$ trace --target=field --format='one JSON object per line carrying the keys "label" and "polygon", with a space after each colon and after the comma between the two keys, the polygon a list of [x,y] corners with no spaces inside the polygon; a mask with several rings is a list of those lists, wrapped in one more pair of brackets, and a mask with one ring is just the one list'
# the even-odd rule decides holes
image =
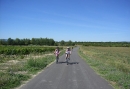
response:
{"label": "field", "polygon": [[[43,46],[0,46],[0,89],[8,89],[16,87],[23,83],[27,80],[31,78],[32,76],[33,75],[44,69],[46,66],[55,60],[55,57],[53,53],[56,47],[48,46],[47,47]],[[64,52],[63,47],[59,47],[61,51],[61,56]]]}
{"label": "field", "polygon": [[103,77],[113,85],[115,89],[130,89],[130,47],[93,47],[81,46],[79,51],[79,55],[84,59],[85,59],[88,64],[100,75]]}

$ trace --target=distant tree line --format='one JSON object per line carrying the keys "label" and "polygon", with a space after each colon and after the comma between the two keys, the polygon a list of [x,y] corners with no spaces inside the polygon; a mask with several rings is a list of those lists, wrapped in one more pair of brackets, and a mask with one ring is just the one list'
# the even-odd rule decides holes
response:
{"label": "distant tree line", "polygon": [[35,45],[47,45],[52,46],[56,43],[55,42],[53,39],[45,38],[32,38],[31,40],[26,38],[27,39],[18,39],[20,38],[13,39],[9,38],[6,40],[0,40],[0,44],[3,45],[32,45],[30,44]]}
{"label": "distant tree line", "polygon": [[47,38],[38,38],[26,39],[28,38],[23,39],[15,38],[17,39],[8,38],[7,40],[3,39],[0,40],[0,45],[41,45],[54,46],[72,46],[73,45],[74,46],[75,45],[74,42],[70,41],[72,40],[66,41],[63,40],[58,42],[59,41],[54,41],[53,39]]}
{"label": "distant tree line", "polygon": [[18,38],[14,39],[8,38],[7,40],[1,39],[0,41],[0,45],[40,45],[55,46],[73,46],[77,45],[90,46],[94,46],[109,47],[130,47],[130,42],[84,42],[76,41],[74,42],[70,40],[68,41],[60,40],[62,41],[55,41],[54,39],[46,38],[34,38],[30,39],[24,38],[26,39],[20,39]]}
{"label": "distant tree line", "polygon": [[83,42],[82,45],[85,46],[95,46],[108,47],[130,47],[130,42]]}

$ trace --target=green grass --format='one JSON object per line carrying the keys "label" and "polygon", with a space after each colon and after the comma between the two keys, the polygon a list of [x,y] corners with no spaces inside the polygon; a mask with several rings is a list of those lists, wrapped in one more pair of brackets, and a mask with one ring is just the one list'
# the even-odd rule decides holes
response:
{"label": "green grass", "polygon": [[55,60],[55,56],[53,55],[49,55],[51,56],[47,56],[42,58],[31,58],[26,61],[27,62],[22,63],[20,62],[21,64],[18,63],[13,65],[8,65],[8,67],[4,72],[0,72],[0,87],[1,87],[0,89],[8,89],[16,87],[21,84],[22,81],[27,80],[32,77],[30,76],[33,74],[35,74],[40,71],[44,69],[47,65]]}
{"label": "green grass", "polygon": [[88,64],[100,75],[110,82],[113,86],[116,89],[130,89],[130,58],[129,60],[130,56],[130,48],[120,47],[81,47],[79,51],[79,55],[84,59],[85,59]]}
{"label": "green grass", "polygon": [[0,72],[0,89],[9,89],[17,86],[21,84],[21,81],[24,81],[28,79],[29,78],[31,77],[28,75],[19,74],[15,74],[12,72],[13,73],[10,72],[6,73]]}
{"label": "green grass", "polygon": [[[8,57],[5,57],[8,61],[1,62],[0,65],[0,89],[8,89],[12,88],[17,87],[22,84],[22,81],[25,81],[31,78],[32,75],[37,73],[42,70],[49,64],[54,61],[55,61],[55,55],[51,54],[53,55],[46,55],[42,53],[43,54],[39,53],[41,54],[36,54],[26,58],[26,55],[19,55],[14,58],[16,59],[12,59],[15,57],[11,55],[5,55]],[[64,51],[65,50],[61,50],[61,52],[60,56],[63,55]],[[35,58],[35,56],[40,56],[42,57]],[[25,56],[23,57],[21,59],[21,56]],[[50,54],[48,51],[47,54]],[[9,58],[11,59],[8,60],[8,58]],[[43,56],[44,55],[46,56]],[[13,61],[15,62],[12,62]]]}
{"label": "green grass", "polygon": [[40,58],[34,59],[36,58],[32,58],[28,60],[27,59],[27,64],[25,66],[28,70],[30,72],[35,73],[40,70],[45,68],[47,65],[55,60],[55,56],[54,55],[52,56],[48,56],[44,58]]}

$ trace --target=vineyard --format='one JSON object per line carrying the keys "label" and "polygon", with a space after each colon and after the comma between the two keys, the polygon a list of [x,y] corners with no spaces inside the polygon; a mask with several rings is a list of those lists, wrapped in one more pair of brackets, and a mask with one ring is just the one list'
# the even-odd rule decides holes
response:
{"label": "vineyard", "polygon": [[[36,46],[0,46],[0,54],[11,55],[26,55],[32,53],[43,53],[49,51],[49,52],[54,51],[56,47],[50,47]],[[61,46],[60,49],[63,49]]]}

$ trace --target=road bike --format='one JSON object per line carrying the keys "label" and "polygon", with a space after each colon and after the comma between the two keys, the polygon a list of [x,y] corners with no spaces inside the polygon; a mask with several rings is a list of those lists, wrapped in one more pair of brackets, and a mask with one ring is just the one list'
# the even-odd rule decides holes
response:
{"label": "road bike", "polygon": [[59,55],[57,53],[56,55],[56,64],[57,64],[59,59]]}
{"label": "road bike", "polygon": [[56,65],[58,63],[59,57],[60,56],[56,56]]}
{"label": "road bike", "polygon": [[66,62],[68,66],[69,62],[70,59],[67,53],[66,52],[67,57],[66,58]]}

